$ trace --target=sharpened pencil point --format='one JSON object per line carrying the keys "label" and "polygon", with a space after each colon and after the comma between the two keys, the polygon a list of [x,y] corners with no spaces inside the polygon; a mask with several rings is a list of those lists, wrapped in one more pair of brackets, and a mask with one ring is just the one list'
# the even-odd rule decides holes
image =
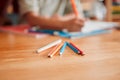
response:
{"label": "sharpened pencil point", "polygon": [[37,53],[39,53],[38,49],[36,52]]}
{"label": "sharpened pencil point", "polygon": [[52,58],[52,56],[50,55],[47,57]]}
{"label": "sharpened pencil point", "polygon": [[60,53],[60,57],[62,54],[63,53]]}

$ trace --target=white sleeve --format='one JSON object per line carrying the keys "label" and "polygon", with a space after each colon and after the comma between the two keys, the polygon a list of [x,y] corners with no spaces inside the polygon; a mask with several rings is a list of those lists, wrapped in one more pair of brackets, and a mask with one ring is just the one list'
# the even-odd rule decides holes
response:
{"label": "white sleeve", "polygon": [[81,17],[84,18],[83,8],[82,7],[81,0],[76,0],[76,6],[78,10],[78,12],[79,12]]}
{"label": "white sleeve", "polygon": [[37,0],[19,0],[20,12],[21,15],[23,15],[28,12],[33,12],[37,14],[39,13],[39,8]]}

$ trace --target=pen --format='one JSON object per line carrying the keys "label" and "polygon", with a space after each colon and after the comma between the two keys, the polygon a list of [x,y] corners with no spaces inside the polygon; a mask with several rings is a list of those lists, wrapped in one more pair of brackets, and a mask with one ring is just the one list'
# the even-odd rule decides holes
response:
{"label": "pen", "polygon": [[59,44],[52,49],[52,50],[48,55],[48,57],[52,58],[62,46],[64,44],[62,43]]}
{"label": "pen", "polygon": [[60,39],[55,41],[51,43],[50,43],[47,45],[43,47],[38,49],[37,52],[38,53],[43,51],[56,45],[62,42],[62,40]]}

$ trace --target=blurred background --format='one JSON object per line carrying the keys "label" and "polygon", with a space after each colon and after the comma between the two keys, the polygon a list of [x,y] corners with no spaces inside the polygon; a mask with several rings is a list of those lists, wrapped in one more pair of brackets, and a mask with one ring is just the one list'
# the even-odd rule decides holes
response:
{"label": "blurred background", "polygon": [[[80,0],[82,5],[83,10],[85,17],[93,20],[98,20],[111,21],[120,22],[120,0]],[[19,16],[19,6],[17,0],[0,0],[0,25],[15,25],[20,23],[21,21],[20,17]]]}

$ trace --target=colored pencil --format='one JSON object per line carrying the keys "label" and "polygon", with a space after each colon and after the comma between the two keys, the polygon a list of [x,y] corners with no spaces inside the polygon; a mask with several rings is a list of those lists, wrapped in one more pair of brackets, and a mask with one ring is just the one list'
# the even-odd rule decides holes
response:
{"label": "colored pencil", "polygon": [[62,48],[63,43],[61,43],[59,44],[52,49],[52,51],[50,51],[49,55],[48,53],[48,57],[52,58],[57,52],[59,49],[60,51],[61,46]]}
{"label": "colored pencil", "polygon": [[43,47],[38,49],[37,52],[38,53],[43,51],[56,45],[62,42],[62,40],[60,39],[58,40],[53,42],[48,44],[49,45],[47,45]]}
{"label": "colored pencil", "polygon": [[70,0],[71,2],[72,7],[74,12],[77,18],[79,15],[79,13],[76,6],[75,1],[76,0]]}
{"label": "colored pencil", "polygon": [[80,54],[80,52],[73,46],[68,42],[67,41],[67,46],[71,48],[75,53]]}
{"label": "colored pencil", "polygon": [[80,53],[78,53],[82,56],[85,55],[82,50],[81,50],[75,45],[71,42],[69,43],[76,48]]}
{"label": "colored pencil", "polygon": [[67,41],[66,43],[65,41],[61,49],[60,50],[60,55],[62,55],[67,45]]}

